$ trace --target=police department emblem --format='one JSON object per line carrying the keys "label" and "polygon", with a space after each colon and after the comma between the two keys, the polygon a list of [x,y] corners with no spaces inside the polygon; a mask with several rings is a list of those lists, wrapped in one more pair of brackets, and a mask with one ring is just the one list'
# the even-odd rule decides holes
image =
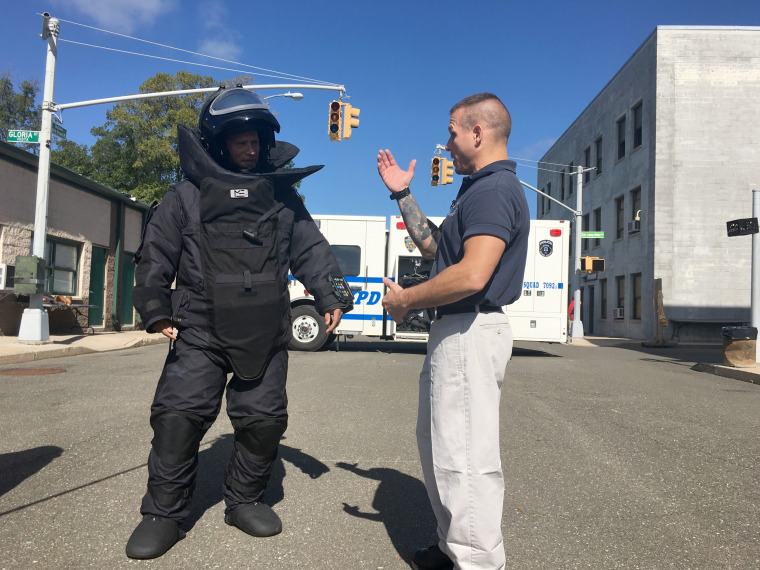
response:
{"label": "police department emblem", "polygon": [[411,237],[408,236],[404,238],[405,245],[407,249],[410,253],[414,251],[416,247]]}
{"label": "police department emblem", "polygon": [[539,251],[542,256],[547,257],[551,255],[553,251],[553,242],[550,240],[542,240],[539,244]]}

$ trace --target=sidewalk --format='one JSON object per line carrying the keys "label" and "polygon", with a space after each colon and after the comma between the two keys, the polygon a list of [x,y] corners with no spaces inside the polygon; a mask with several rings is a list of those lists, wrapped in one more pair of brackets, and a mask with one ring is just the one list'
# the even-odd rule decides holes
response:
{"label": "sidewalk", "polygon": [[[679,358],[684,352],[698,350],[702,348],[709,348],[714,352],[718,349],[722,352],[722,346],[718,344],[712,344],[708,345],[700,344],[681,343],[669,347],[649,348],[642,346],[642,341],[631,339],[622,338],[586,336],[586,337],[572,339],[568,346],[589,347],[613,347],[653,351],[663,355],[673,354],[674,358]],[[691,369],[695,371],[714,374],[718,376],[734,379],[755,384],[760,384],[760,365],[751,367],[736,367],[714,362],[697,362]]]}
{"label": "sidewalk", "polygon": [[[0,365],[14,364],[64,356],[71,356],[95,352],[105,352],[168,342],[167,338],[159,334],[148,334],[142,330],[119,332],[98,332],[94,334],[64,335],[50,335],[51,342],[44,344],[29,344],[18,341],[16,337],[0,336]],[[686,343],[667,348],[644,349],[640,341],[623,338],[585,336],[584,338],[575,338],[567,347],[612,347],[645,350],[653,350],[663,355],[672,354],[675,359],[685,351],[692,350],[700,346]],[[760,384],[760,366],[741,368],[726,366],[718,363],[700,362],[691,367],[696,371],[715,374],[719,376],[756,384]]]}
{"label": "sidewalk", "polygon": [[49,343],[32,344],[20,342],[13,336],[0,336],[0,365],[14,364],[64,356],[71,356],[95,352],[104,352],[131,348],[160,343],[168,343],[169,339],[159,334],[147,334],[144,330],[136,331],[112,332],[98,332],[93,334],[61,335],[51,335]]}

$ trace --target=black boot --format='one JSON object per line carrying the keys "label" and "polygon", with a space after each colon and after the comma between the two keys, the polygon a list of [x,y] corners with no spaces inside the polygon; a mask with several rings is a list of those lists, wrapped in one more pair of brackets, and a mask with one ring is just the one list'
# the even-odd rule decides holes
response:
{"label": "black boot", "polygon": [[159,557],[165,553],[178,541],[185,537],[185,532],[180,529],[178,523],[173,520],[151,515],[145,515],[133,532],[126,546],[126,553],[129,558],[140,559],[150,559]]}
{"label": "black boot", "polygon": [[272,536],[278,534],[282,531],[282,524],[280,519],[276,513],[267,505],[263,503],[255,502],[254,503],[244,504],[237,507],[229,513],[225,515],[225,522],[229,525],[235,526],[247,534],[258,537]]}
{"label": "black boot", "polygon": [[434,545],[427,548],[420,549],[416,551],[412,558],[412,562],[411,566],[416,570],[453,570],[454,566],[453,561],[440,549],[438,545]]}

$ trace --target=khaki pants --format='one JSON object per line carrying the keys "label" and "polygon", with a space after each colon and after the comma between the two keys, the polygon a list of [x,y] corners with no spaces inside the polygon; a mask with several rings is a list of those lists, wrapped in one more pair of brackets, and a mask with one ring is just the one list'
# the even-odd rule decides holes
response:
{"label": "khaki pants", "polygon": [[496,312],[446,315],[431,324],[427,355],[420,377],[420,388],[417,433],[418,446],[426,487],[438,524],[437,532],[441,549],[449,555],[460,569],[501,569],[506,565],[501,526],[504,490],[499,441],[499,410],[500,392],[506,367],[512,352],[512,332],[506,314]]}

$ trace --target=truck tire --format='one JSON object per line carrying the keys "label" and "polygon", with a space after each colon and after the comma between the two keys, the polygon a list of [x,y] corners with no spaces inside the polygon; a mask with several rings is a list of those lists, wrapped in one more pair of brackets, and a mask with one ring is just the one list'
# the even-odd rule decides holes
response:
{"label": "truck tire", "polygon": [[313,306],[309,305],[301,305],[291,309],[292,323],[292,329],[293,337],[289,344],[289,348],[293,350],[306,351],[315,351],[320,349],[324,345],[327,338],[326,328],[323,316],[319,315]]}

